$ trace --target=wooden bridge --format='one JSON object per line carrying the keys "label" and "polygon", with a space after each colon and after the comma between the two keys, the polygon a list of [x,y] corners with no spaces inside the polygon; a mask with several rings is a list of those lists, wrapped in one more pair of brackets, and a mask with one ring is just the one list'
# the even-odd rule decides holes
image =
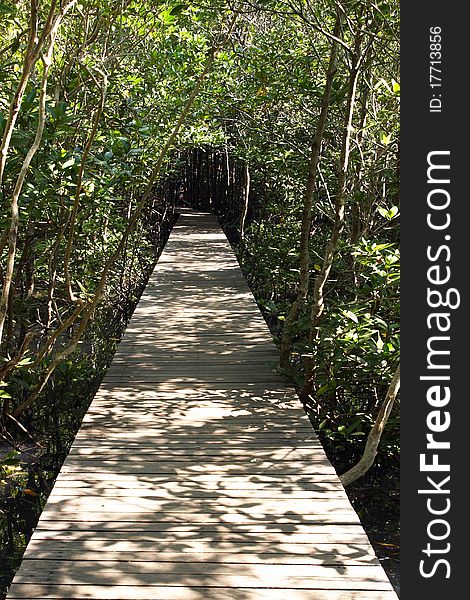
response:
{"label": "wooden bridge", "polygon": [[277,350],[225,237],[213,216],[183,211],[143,295],[108,372],[86,416],[39,521],[9,592],[8,599],[189,600],[391,600],[397,598],[380,564],[332,466],[327,459],[292,388],[273,370],[278,360]]}

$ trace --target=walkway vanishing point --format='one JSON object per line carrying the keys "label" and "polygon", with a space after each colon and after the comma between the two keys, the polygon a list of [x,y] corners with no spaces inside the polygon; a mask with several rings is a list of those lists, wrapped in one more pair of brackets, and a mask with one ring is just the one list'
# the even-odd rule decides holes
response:
{"label": "walkway vanishing point", "polygon": [[335,472],[326,457],[292,388],[273,369],[278,359],[277,350],[226,239],[214,217],[185,211],[180,217],[128,327],[111,366],[85,418],[43,512],[9,592],[8,599],[191,600],[396,600],[396,596],[379,562]]}

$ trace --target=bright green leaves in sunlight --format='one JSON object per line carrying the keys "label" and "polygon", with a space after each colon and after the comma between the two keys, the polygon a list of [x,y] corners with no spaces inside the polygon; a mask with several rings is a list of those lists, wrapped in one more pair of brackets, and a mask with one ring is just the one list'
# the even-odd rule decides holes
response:
{"label": "bright green leaves in sunlight", "polygon": [[390,221],[396,217],[399,216],[399,210],[397,206],[393,206],[389,209],[384,208],[379,206],[378,208],[377,206],[377,212],[383,217],[389,221]]}

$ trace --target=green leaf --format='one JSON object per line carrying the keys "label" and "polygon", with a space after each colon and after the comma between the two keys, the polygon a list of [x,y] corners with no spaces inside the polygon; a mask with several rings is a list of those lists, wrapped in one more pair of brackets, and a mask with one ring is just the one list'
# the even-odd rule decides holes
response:
{"label": "green leaf", "polygon": [[143,149],[139,148],[136,148],[129,150],[128,154],[129,158],[131,156],[136,156],[141,154],[145,151]]}
{"label": "green leaf", "polygon": [[380,333],[377,338],[376,345],[378,350],[381,351],[382,351],[384,345],[383,341],[380,336]]}
{"label": "green leaf", "polygon": [[83,294],[86,296],[87,294],[88,293],[86,289],[80,281],[78,281],[77,284]]}
{"label": "green leaf", "polygon": [[[393,206],[392,208],[388,210],[388,209],[381,207],[377,207],[377,211],[381,216],[390,221],[391,220],[396,216],[398,215],[399,210],[397,206]],[[375,250],[381,250],[389,246],[387,245],[374,245],[373,248]]]}
{"label": "green leaf", "polygon": [[1,3],[0,4],[0,14],[7,14],[16,15],[17,11],[16,7],[7,4]]}
{"label": "green leaf", "polygon": [[28,357],[23,359],[17,364],[20,366],[26,366],[32,364],[33,362],[32,358]]}
{"label": "green leaf", "polygon": [[380,140],[383,145],[386,146],[390,144],[391,140],[391,134],[386,134],[385,132],[381,132]]}
{"label": "green leaf", "polygon": [[343,311],[342,311],[345,316],[356,323],[358,323],[358,319],[355,313],[351,311],[347,310]]}
{"label": "green leaf", "polygon": [[173,16],[179,15],[181,12],[187,8],[187,5],[183,4],[180,4],[176,5],[171,9],[169,14]]}
{"label": "green leaf", "polygon": [[15,450],[13,450],[5,455],[1,461],[0,460],[0,465],[5,466],[16,466],[20,463],[19,458],[21,453]]}
{"label": "green leaf", "polygon": [[171,10],[166,9],[168,10],[163,10],[160,14],[161,19],[165,22],[163,23],[169,24],[173,23],[175,20],[175,15],[171,15]]}
{"label": "green leaf", "polygon": [[65,170],[69,168],[75,164],[75,158],[73,157],[62,164],[62,169]]}
{"label": "green leaf", "polygon": [[323,384],[317,391],[316,393],[317,395],[321,395],[323,394],[330,389],[330,385],[328,381],[327,383]]}
{"label": "green leaf", "polygon": [[14,53],[19,49],[20,45],[20,41],[18,38],[12,43],[11,47],[11,51]]}

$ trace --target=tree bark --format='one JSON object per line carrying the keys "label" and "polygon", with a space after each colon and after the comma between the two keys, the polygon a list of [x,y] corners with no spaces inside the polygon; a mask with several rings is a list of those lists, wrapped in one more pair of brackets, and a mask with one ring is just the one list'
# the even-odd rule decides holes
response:
{"label": "tree bark", "polygon": [[355,481],[366,473],[373,464],[375,459],[382,434],[392,409],[400,388],[400,364],[398,366],[387,391],[386,397],[381,407],[375,422],[368,436],[363,455],[357,464],[350,469],[339,478],[345,487]]}
{"label": "tree bark", "polygon": [[40,145],[45,127],[46,103],[46,96],[48,81],[48,76],[52,60],[52,56],[55,43],[55,39],[66,9],[71,7],[74,2],[70,2],[56,17],[53,21],[49,35],[49,45],[46,53],[42,58],[44,69],[41,81],[41,85],[39,101],[38,123],[34,141],[24,160],[14,188],[13,195],[11,202],[11,216],[8,240],[8,251],[6,268],[2,292],[0,299],[0,345],[2,341],[4,325],[8,310],[8,303],[13,274],[16,252],[19,223],[19,209],[18,202],[30,164]]}
{"label": "tree bark", "polygon": [[244,198],[244,203],[241,215],[240,224],[240,239],[243,240],[244,238],[245,223],[248,211],[249,203],[250,187],[251,179],[250,174],[249,165],[250,164],[246,163],[245,168],[245,175]]}
{"label": "tree bark", "polygon": [[8,116],[2,141],[0,148],[0,190],[2,185],[7,156],[12,136],[21,106],[22,99],[28,82],[34,67],[40,55],[44,43],[58,25],[64,16],[78,0],[71,0],[60,8],[60,12],[54,17],[57,4],[57,0],[52,1],[41,35],[37,41],[38,0],[31,0],[30,17],[30,27],[28,43],[23,64],[22,74],[9,108]]}
{"label": "tree bark", "polygon": [[[347,98],[339,165],[338,187],[335,202],[335,213],[333,226],[330,238],[326,246],[322,268],[315,280],[310,321],[309,345],[313,346],[319,334],[318,323],[324,311],[324,289],[336,255],[344,226],[345,204],[347,189],[347,180],[350,152],[352,125],[355,105],[357,85],[362,59],[360,51],[362,39],[362,32],[357,32],[355,40],[355,45],[350,72]],[[300,392],[300,396],[304,401],[312,392],[315,384],[316,368],[316,358],[312,356],[307,359],[304,383]]]}
{"label": "tree bark", "polygon": [[86,164],[92,145],[97,133],[100,119],[104,109],[106,97],[106,93],[108,81],[105,73],[99,72],[102,76],[103,80],[100,86],[94,75],[90,72],[91,77],[100,90],[100,102],[96,110],[93,120],[92,128],[84,149],[80,165],[76,188],[72,213],[70,219],[69,230],[64,259],[64,273],[65,285],[68,297],[71,302],[78,300],[73,291],[70,273],[70,261],[73,245],[75,226],[80,200],[83,178]]}
{"label": "tree bark", "polygon": [[[280,345],[280,366],[284,369],[290,368],[290,357],[293,335],[293,328],[306,302],[309,284],[310,260],[310,254],[309,250],[313,197],[316,181],[316,177],[320,154],[331,97],[332,86],[336,70],[336,63],[338,51],[338,43],[333,39],[332,43],[324,90],[321,103],[321,109],[314,137],[312,143],[309,163],[308,176],[304,198],[299,249],[299,262],[300,272],[298,289],[296,298],[292,305],[284,323]],[[341,26],[341,13],[338,11],[334,29],[334,36],[339,37]]]}

